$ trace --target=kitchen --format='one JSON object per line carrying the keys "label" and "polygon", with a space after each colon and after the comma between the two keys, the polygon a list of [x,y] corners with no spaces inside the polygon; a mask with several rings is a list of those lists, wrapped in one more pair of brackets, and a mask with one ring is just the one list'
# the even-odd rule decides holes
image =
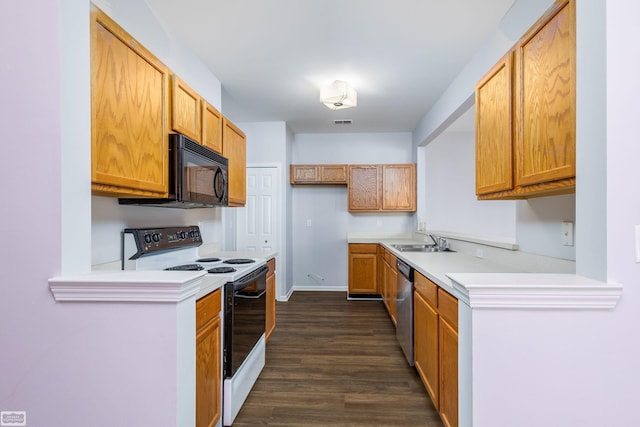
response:
{"label": "kitchen", "polygon": [[[118,235],[124,222],[140,223],[147,218],[147,208],[123,208],[104,200],[92,200],[89,191],[88,120],[77,120],[88,115],[88,56],[88,38],[76,36],[88,33],[88,4],[82,1],[40,2],[11,6],[17,13],[5,15],[8,21],[3,28],[5,41],[23,33],[21,46],[9,46],[9,56],[32,63],[49,63],[50,67],[3,68],[10,80],[24,84],[7,88],[8,102],[3,114],[6,129],[20,129],[21,138],[43,155],[31,158],[29,170],[16,161],[4,167],[5,181],[19,179],[25,191],[16,192],[3,211],[3,233],[13,244],[2,252],[6,271],[1,300],[3,369],[0,402],[11,409],[25,401],[42,402],[29,409],[34,424],[45,411],[51,420],[67,420],[68,424],[92,424],[84,391],[94,382],[104,382],[114,394],[119,389],[96,371],[90,382],[82,382],[82,376],[96,367],[83,357],[71,333],[82,329],[70,311],[62,313],[55,309],[46,282],[52,276],[85,272],[92,265],[109,259],[118,249]],[[635,27],[632,18],[638,11],[635,3],[606,4],[602,3],[578,5],[578,48],[579,56],[578,103],[578,186],[576,192],[576,273],[625,285],[622,302],[613,313],[597,317],[603,323],[587,332],[598,344],[585,339],[576,344],[585,350],[585,358],[577,361],[577,368],[590,371],[590,383],[566,383],[567,398],[561,404],[575,409],[594,425],[627,425],[639,416],[631,398],[638,395],[638,349],[632,345],[640,300],[632,286],[638,274],[633,257],[633,224],[637,224],[638,200],[625,189],[638,172],[632,165],[638,147],[627,142],[634,129],[633,93],[637,95],[637,84],[630,74],[637,64],[622,48]],[[434,138],[434,134],[459,109],[465,110],[468,93],[461,94],[455,84],[436,105],[412,134],[398,136],[406,146]],[[277,147],[269,152],[278,159],[263,157],[258,160],[286,164],[306,161],[304,156],[286,158],[287,141],[301,144],[313,137],[291,135],[283,122],[242,126],[250,140],[260,143],[266,140]],[[231,239],[222,224],[228,225],[226,210],[201,219],[198,213],[186,213],[185,222],[204,222],[209,234]],[[296,283],[294,267],[286,258],[293,250],[283,250],[286,284],[279,286],[284,294]],[[175,220],[175,213],[154,211],[154,225],[160,225]],[[401,215],[380,218],[383,226],[410,221]],[[134,2],[131,14],[123,13],[123,26],[135,17],[141,6]],[[14,146],[7,147],[6,159],[25,155]],[[560,403],[544,402],[550,413],[561,414]],[[300,273],[304,278],[309,272],[328,277],[325,272],[305,266]],[[35,264],[29,257],[36,246],[43,262]],[[42,39],[42,31],[61,34],[61,38]],[[306,221],[315,217],[290,217],[306,228]],[[200,89],[207,98],[219,100],[219,94]],[[510,230],[523,226],[509,215]],[[596,391],[598,408],[587,395],[589,390]],[[364,217],[372,222],[363,228],[378,227],[377,218]],[[34,115],[34,105],[41,111],[49,110],[56,113]],[[427,219],[428,209],[419,206],[419,215]],[[199,74],[207,71],[189,66],[190,73]],[[485,70],[497,60],[497,56],[483,64]],[[252,155],[248,149],[248,163],[258,162]],[[293,191],[283,180],[282,192]],[[531,210],[538,211],[537,206],[554,201],[539,201]],[[330,260],[346,264],[346,256]],[[49,16],[62,16],[63,25]],[[43,14],[32,13],[34,3]],[[6,328],[8,324],[20,324],[18,329]],[[341,203],[333,195],[329,203]],[[77,410],[67,402],[79,402]],[[430,144],[416,151],[430,150]],[[321,138],[324,144],[334,137]],[[23,57],[32,53],[34,60]]]}

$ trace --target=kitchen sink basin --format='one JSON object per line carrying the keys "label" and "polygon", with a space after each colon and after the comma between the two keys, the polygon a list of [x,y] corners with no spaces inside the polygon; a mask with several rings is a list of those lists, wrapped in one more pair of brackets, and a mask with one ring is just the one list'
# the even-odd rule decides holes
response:
{"label": "kitchen sink basin", "polygon": [[448,248],[439,247],[433,244],[397,244],[392,246],[399,251],[404,252],[456,252]]}

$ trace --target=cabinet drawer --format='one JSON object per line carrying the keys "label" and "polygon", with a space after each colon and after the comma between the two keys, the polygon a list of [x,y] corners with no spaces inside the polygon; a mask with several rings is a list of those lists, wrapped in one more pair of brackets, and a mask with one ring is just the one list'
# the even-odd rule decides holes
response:
{"label": "cabinet drawer", "polygon": [[221,312],[221,290],[219,289],[196,301],[196,330],[200,328],[210,320],[216,317]]}
{"label": "cabinet drawer", "polygon": [[422,295],[429,303],[435,307],[437,307],[438,301],[437,297],[438,289],[437,285],[419,273],[415,271],[414,278],[414,284],[416,291]]}
{"label": "cabinet drawer", "polygon": [[385,261],[391,266],[395,269],[396,267],[396,258],[394,254],[393,256],[393,253],[387,250],[385,250]]}
{"label": "cabinet drawer", "polygon": [[376,254],[377,252],[377,244],[349,244],[349,251],[352,253],[371,253]]}
{"label": "cabinet drawer", "polygon": [[457,299],[452,296],[441,288],[438,288],[438,308],[441,316],[457,331],[458,323],[458,304]]}

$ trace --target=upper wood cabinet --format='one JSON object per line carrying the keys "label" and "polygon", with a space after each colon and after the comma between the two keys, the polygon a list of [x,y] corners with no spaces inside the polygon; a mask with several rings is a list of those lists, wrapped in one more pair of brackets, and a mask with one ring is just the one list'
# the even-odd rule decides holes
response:
{"label": "upper wood cabinet", "polygon": [[416,211],[416,179],[415,164],[395,164],[393,165],[349,165],[348,200],[349,211]]}
{"label": "upper wood cabinet", "polygon": [[509,51],[476,86],[475,97],[475,107],[476,119],[475,124],[476,138],[475,142],[476,154],[476,195],[486,194],[513,189],[513,157],[512,96],[513,75],[512,71],[513,53]]}
{"label": "upper wood cabinet", "polygon": [[516,184],[520,186],[537,184],[575,177],[576,73],[575,0],[564,0],[555,4],[520,40],[516,46],[516,119],[518,123],[516,159],[517,163]]}
{"label": "upper wood cabinet", "polygon": [[223,122],[223,156],[228,159],[228,178],[229,206],[244,206],[246,202],[246,136],[238,127],[224,117]]}
{"label": "upper wood cabinet", "polygon": [[351,211],[366,211],[379,210],[381,206],[380,196],[381,198],[380,185],[381,187],[380,173],[379,165],[349,165],[348,172],[349,172],[348,195],[348,209]]}
{"label": "upper wood cabinet", "polygon": [[202,139],[201,144],[220,154],[223,154],[223,116],[217,109],[204,100],[201,101],[202,108]]}
{"label": "upper wood cabinet", "polygon": [[197,142],[202,142],[202,116],[201,97],[182,80],[176,75],[172,75],[171,121],[171,126],[173,131],[180,133],[188,137]]}
{"label": "upper wood cabinet", "polygon": [[168,147],[166,118],[168,109],[169,69],[104,13],[92,5],[91,14],[91,124],[92,190],[94,194],[114,196],[143,196],[166,197],[168,192]]}
{"label": "upper wood cabinet", "polygon": [[290,167],[290,184],[318,184],[341,185],[347,185],[347,165],[343,164],[329,165],[292,165]]}
{"label": "upper wood cabinet", "polygon": [[[476,190],[479,199],[511,199],[570,193],[575,191],[575,116],[576,112],[575,95],[576,57],[575,34],[575,0],[559,0],[542,16],[516,44],[513,50],[494,67],[476,86]],[[512,57],[515,64],[510,71],[509,65]]]}
{"label": "upper wood cabinet", "polygon": [[399,165],[381,165],[382,171],[382,210],[409,211],[416,211],[416,171],[415,164],[401,164]]}

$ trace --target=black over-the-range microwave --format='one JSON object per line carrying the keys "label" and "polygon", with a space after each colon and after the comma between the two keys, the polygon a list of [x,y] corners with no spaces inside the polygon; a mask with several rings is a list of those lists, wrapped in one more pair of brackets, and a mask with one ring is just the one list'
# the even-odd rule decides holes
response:
{"label": "black over-the-range microwave", "polygon": [[228,205],[228,160],[212,150],[180,134],[169,134],[169,198],[120,198],[118,203],[126,205],[139,205],[180,208],[198,208]]}

